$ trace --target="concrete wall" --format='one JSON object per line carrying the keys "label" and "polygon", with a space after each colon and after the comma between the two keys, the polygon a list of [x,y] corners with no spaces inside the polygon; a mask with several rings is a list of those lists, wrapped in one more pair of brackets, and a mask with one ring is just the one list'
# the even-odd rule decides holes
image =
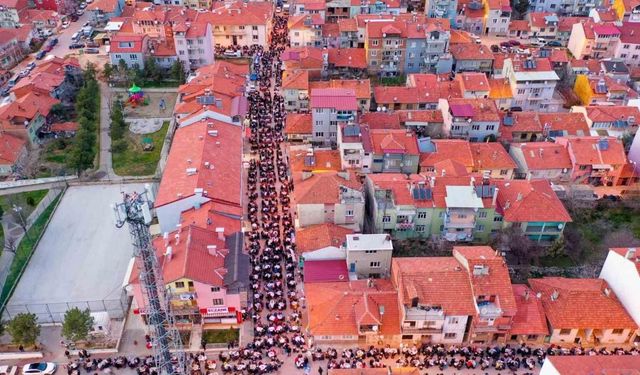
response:
{"label": "concrete wall", "polygon": [[640,289],[640,276],[636,265],[633,260],[627,259],[623,256],[613,251],[609,251],[599,277],[607,282],[615,294],[627,311],[637,324],[640,324],[640,298],[638,298],[638,292]]}
{"label": "concrete wall", "polygon": [[[376,250],[376,253],[367,253],[364,251],[351,251],[347,251],[347,266],[350,271],[353,263],[355,267],[355,271],[359,278],[365,278],[369,277],[369,274],[375,273],[380,275],[380,277],[385,277],[389,275],[391,266],[392,250]],[[380,267],[370,267],[371,262],[380,262]]]}

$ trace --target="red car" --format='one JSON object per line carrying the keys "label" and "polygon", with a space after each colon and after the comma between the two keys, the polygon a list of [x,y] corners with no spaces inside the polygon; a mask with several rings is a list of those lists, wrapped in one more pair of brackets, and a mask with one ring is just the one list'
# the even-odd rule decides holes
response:
{"label": "red car", "polygon": [[509,45],[514,46],[519,46],[522,44],[519,41],[515,40],[510,40],[506,43],[509,43]]}

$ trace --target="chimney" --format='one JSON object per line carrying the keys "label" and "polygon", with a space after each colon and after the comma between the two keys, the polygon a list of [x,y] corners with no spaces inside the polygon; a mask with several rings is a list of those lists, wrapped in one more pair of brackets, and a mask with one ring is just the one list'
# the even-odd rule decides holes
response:
{"label": "chimney", "polygon": [[539,157],[542,158],[543,156],[543,148],[539,148]]}
{"label": "chimney", "polygon": [[217,246],[215,245],[207,245],[207,250],[210,255],[216,256],[218,255],[217,250]]}
{"label": "chimney", "polygon": [[169,236],[168,232],[164,232],[163,234],[164,244],[165,247],[169,246]]}
{"label": "chimney", "polygon": [[552,294],[551,295],[551,301],[556,301],[558,299],[559,295],[559,294],[558,290],[554,290]]}
{"label": "chimney", "polygon": [[224,227],[216,227],[216,229],[215,230],[218,235],[218,239],[223,240],[225,240],[224,229]]}
{"label": "chimney", "polygon": [[496,205],[497,198],[499,190],[500,189],[496,187],[494,190],[494,193],[492,199],[492,207],[495,207]]}
{"label": "chimney", "polygon": [[172,248],[173,247],[169,246],[166,248],[165,257],[167,260],[171,260],[173,255]]}
{"label": "chimney", "polygon": [[180,242],[180,234],[178,233],[176,234],[175,235],[175,243],[177,246]]}
{"label": "chimney", "polygon": [[522,193],[518,193],[516,199],[516,201],[521,201],[523,197]]}
{"label": "chimney", "polygon": [[628,248],[626,254],[625,253],[625,258],[631,260],[635,258],[636,254],[636,248]]}

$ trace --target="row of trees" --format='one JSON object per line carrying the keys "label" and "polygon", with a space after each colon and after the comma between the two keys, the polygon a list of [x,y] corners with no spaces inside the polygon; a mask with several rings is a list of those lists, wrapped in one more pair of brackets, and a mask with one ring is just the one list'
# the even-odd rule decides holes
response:
{"label": "row of trees", "polygon": [[103,73],[104,78],[108,81],[115,81],[124,82],[128,86],[133,83],[141,84],[144,82],[159,82],[167,80],[175,81],[180,84],[185,83],[186,73],[182,61],[176,60],[169,69],[164,69],[157,64],[156,59],[149,58],[145,60],[143,69],[129,68],[124,60],[120,60],[117,66],[108,63],[104,64]]}
{"label": "row of trees", "polygon": [[[17,315],[5,325],[0,323],[0,335],[3,334],[5,329],[11,336],[14,344],[25,346],[34,346],[40,334],[40,328],[36,314],[22,313]],[[69,340],[75,342],[87,339],[94,323],[94,320],[88,309],[84,310],[74,308],[69,310],[65,313],[64,320],[62,327],[62,336]]]}
{"label": "row of trees", "polygon": [[124,119],[124,115],[122,109],[122,104],[120,100],[116,100],[113,104],[111,110],[111,114],[110,118],[111,122],[110,131],[112,142],[112,152],[121,152],[126,150],[128,144],[126,138],[125,140],[125,135],[127,131],[127,125]]}
{"label": "row of trees", "polygon": [[74,169],[79,175],[84,171],[93,167],[97,151],[97,128],[99,124],[100,116],[100,89],[96,77],[96,72],[94,64],[88,63],[84,73],[84,82],[77,95],[75,107],[79,128],[67,160],[69,167]]}

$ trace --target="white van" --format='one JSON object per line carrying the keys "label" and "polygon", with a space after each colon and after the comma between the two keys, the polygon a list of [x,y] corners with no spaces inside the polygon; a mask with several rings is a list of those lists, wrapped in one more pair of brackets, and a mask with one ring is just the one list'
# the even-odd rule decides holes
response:
{"label": "white van", "polygon": [[71,38],[72,40],[77,42],[80,38],[80,34],[81,33],[77,32],[73,34]]}

